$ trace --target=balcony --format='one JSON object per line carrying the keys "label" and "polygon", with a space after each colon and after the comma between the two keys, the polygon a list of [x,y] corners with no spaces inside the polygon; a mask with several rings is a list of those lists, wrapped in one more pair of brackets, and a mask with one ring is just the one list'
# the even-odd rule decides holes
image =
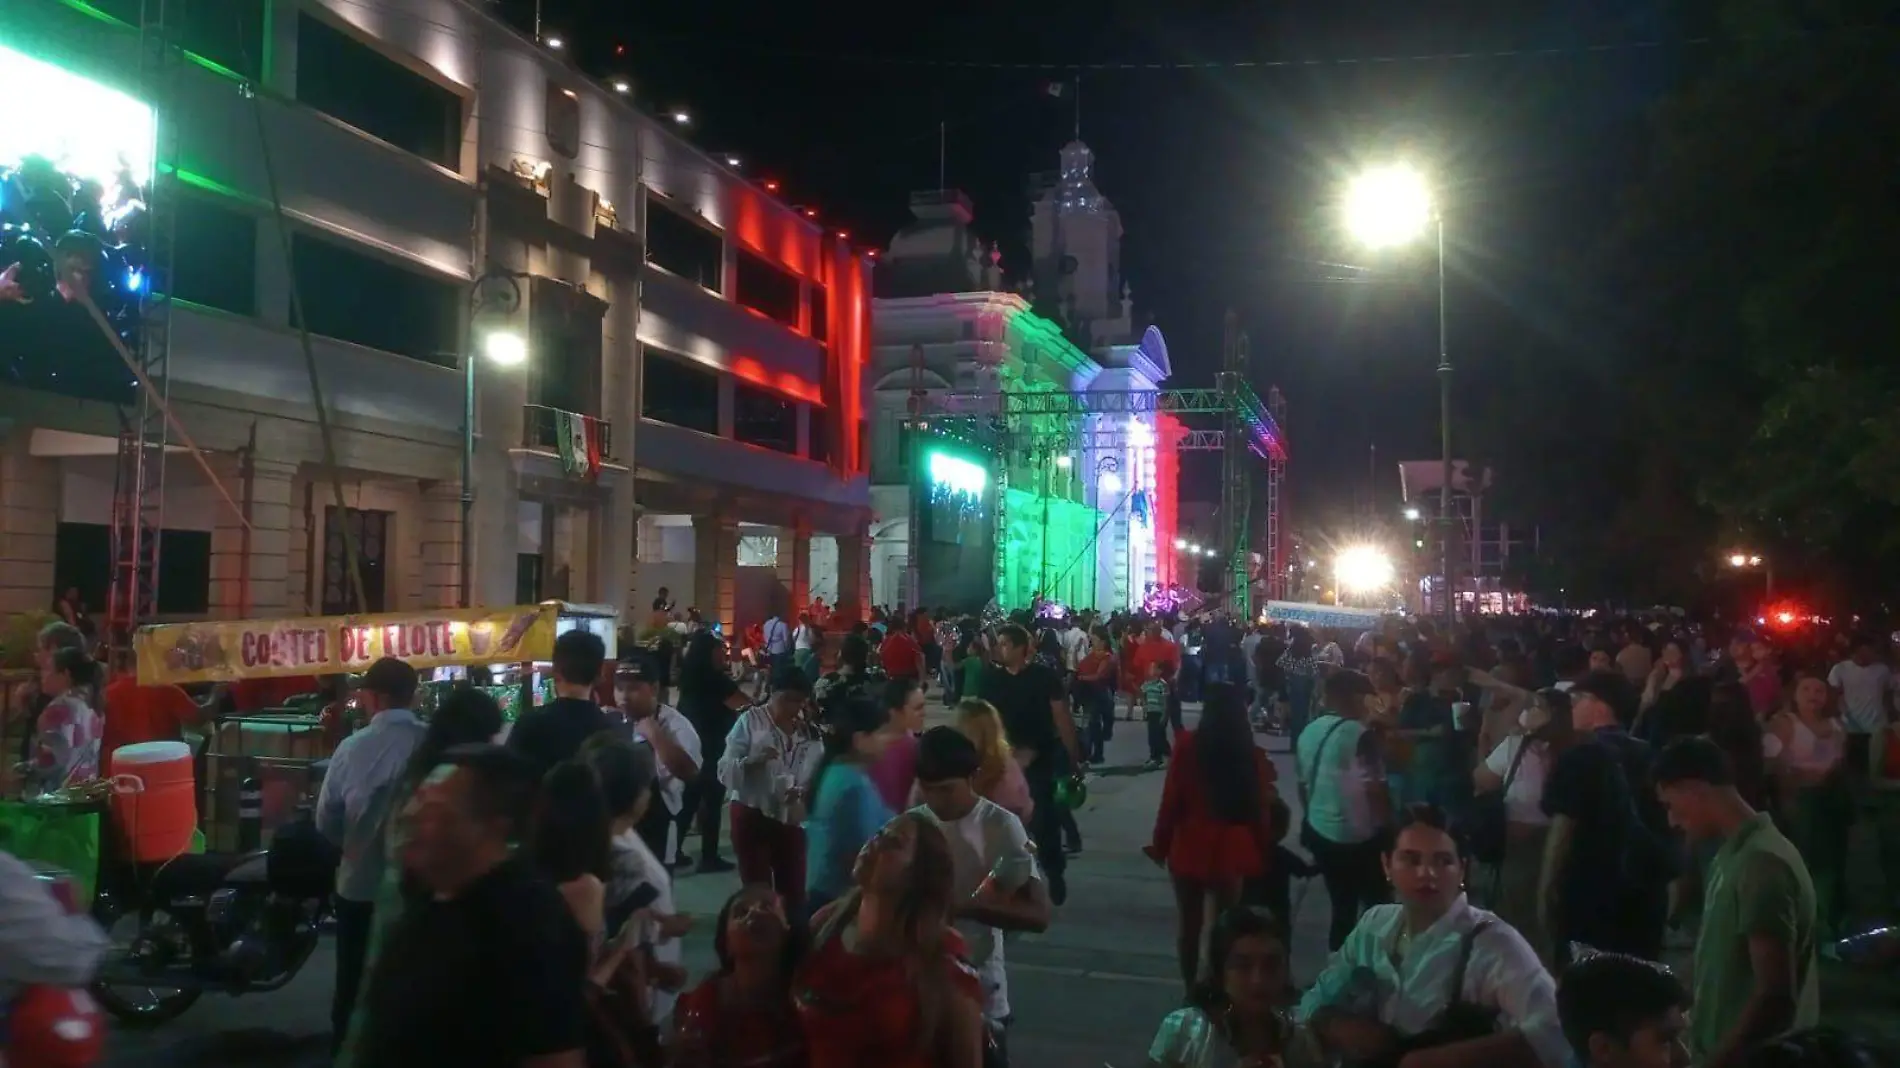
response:
{"label": "balcony", "polygon": [[[543,449],[560,453],[560,418],[564,413],[558,409],[542,405],[523,405],[523,447],[531,449]],[[604,462],[613,462],[612,424],[604,420],[596,420],[599,433],[600,459]]]}

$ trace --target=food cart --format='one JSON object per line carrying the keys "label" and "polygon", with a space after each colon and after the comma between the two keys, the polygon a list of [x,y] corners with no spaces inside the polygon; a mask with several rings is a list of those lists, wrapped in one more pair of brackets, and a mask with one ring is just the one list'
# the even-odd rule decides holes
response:
{"label": "food cart", "polygon": [[[134,638],[141,685],[185,684],[279,677],[351,675],[385,656],[397,657],[425,674],[478,665],[517,665],[550,659],[562,605],[552,602],[538,605],[287,619],[196,622],[140,628]],[[307,703],[220,720],[206,747],[200,788],[213,849],[238,849],[241,784],[254,780],[260,795],[262,833],[289,817],[317,783],[313,767],[330,755],[318,708]]]}

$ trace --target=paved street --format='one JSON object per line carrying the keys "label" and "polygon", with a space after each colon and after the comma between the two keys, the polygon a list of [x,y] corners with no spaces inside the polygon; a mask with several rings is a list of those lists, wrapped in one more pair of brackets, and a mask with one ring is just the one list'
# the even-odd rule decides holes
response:
{"label": "paved street", "polygon": [[[1144,1063],[1147,1042],[1160,1018],[1181,1000],[1173,953],[1173,903],[1165,876],[1138,852],[1151,830],[1162,774],[1135,772],[1146,752],[1139,724],[1122,724],[1111,744],[1107,771],[1091,784],[1089,805],[1079,816],[1086,850],[1070,862],[1070,899],[1047,934],[1013,939],[1008,947],[1012,1002],[1018,1021],[1010,1042],[1015,1063],[1064,1068],[1128,1067]],[[313,1066],[325,1062],[332,962],[327,944],[298,979],[278,993],[238,999],[206,997],[180,1020],[154,1031],[114,1033],[107,1064],[250,1068],[254,1066]],[[735,875],[680,877],[675,888],[683,909],[708,920],[738,884]],[[1314,893],[1304,910],[1301,960],[1311,968],[1323,946],[1323,895]],[[711,935],[702,928],[688,938],[687,965],[696,976],[712,967]]]}
{"label": "paved street", "polygon": [[[1012,938],[1008,947],[1011,1000],[1018,1019],[1010,1040],[1014,1063],[1052,1068],[1130,1068],[1144,1064],[1146,1045],[1161,1017],[1179,1003],[1181,994],[1173,953],[1173,903],[1166,877],[1142,856],[1160,793],[1162,774],[1137,771],[1146,751],[1139,725],[1123,723],[1110,745],[1108,765],[1090,787],[1089,803],[1079,816],[1086,850],[1070,860],[1070,899],[1047,934]],[[327,944],[300,977],[282,992],[238,1000],[208,996],[179,1020],[156,1031],[114,1033],[109,1049],[109,1066],[313,1067],[326,1061],[331,960]],[[1834,1023],[1893,1030],[1894,985],[1831,969],[1823,996]],[[1307,893],[1296,887],[1294,967],[1296,979],[1310,979],[1323,961],[1327,909],[1324,895],[1316,879]],[[681,877],[675,886],[683,911],[709,920],[738,883],[735,875]],[[688,938],[687,965],[696,977],[712,967],[711,936],[703,927]],[[1269,741],[1285,796],[1294,804],[1293,771],[1281,738]],[[1686,966],[1686,952],[1671,963]]]}

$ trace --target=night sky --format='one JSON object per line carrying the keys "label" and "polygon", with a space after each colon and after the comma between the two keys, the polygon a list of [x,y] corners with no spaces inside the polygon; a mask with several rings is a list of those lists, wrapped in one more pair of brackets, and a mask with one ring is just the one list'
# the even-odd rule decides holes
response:
{"label": "night sky", "polygon": [[[1380,506],[1397,507],[1396,460],[1437,456],[1435,269],[1423,251],[1371,260],[1338,232],[1336,204],[1343,177],[1364,163],[1404,157],[1431,175],[1447,204],[1452,358],[1459,369],[1458,407],[1471,419],[1510,402],[1510,383],[1536,371],[1510,361],[1537,333],[1584,345],[1579,325],[1564,320],[1557,266],[1584,255],[1613,219],[1618,196],[1640,162],[1648,111],[1696,54],[1697,27],[1675,24],[1657,0],[1541,5],[1524,0],[1265,4],[1216,0],[1170,6],[1127,0],[978,1],[906,11],[899,5],[629,4],[622,0],[543,0],[546,31],[562,33],[586,71],[630,75],[640,104],[652,110],[690,109],[701,147],[741,155],[749,173],[781,179],[788,199],[817,206],[826,221],[877,247],[908,220],[907,193],[938,186],[938,122],[948,123],[947,182],[975,199],[979,232],[1002,243],[1008,268],[1026,258],[1028,174],[1051,169],[1075,122],[1075,96],[1049,97],[1047,84],[1080,76],[1081,135],[1097,154],[1096,182],[1120,211],[1138,320],[1153,319],[1168,337],[1178,385],[1208,385],[1219,366],[1222,311],[1235,308],[1251,336],[1256,390],[1279,384],[1288,396],[1296,525],[1365,504],[1370,446],[1377,445]],[[1519,55],[1361,62],[1346,60],[1503,51]],[[526,26],[533,0],[502,0],[510,19]],[[1189,492],[1216,493],[1212,470],[1190,473]],[[1117,62],[1163,65],[1164,69],[1092,69]]]}

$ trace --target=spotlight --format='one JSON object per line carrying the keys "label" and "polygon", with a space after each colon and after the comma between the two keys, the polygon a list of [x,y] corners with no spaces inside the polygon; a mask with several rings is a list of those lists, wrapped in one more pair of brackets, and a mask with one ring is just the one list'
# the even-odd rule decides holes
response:
{"label": "spotlight", "polygon": [[632,85],[625,80],[617,79],[612,82],[612,88],[617,94],[625,95],[631,92]]}
{"label": "spotlight", "polygon": [[691,121],[691,115],[687,112],[682,110],[673,112],[672,119],[678,125],[688,125]]}
{"label": "spotlight", "polygon": [[564,49],[564,40],[558,36],[547,36],[544,42],[549,49],[557,51]]}

